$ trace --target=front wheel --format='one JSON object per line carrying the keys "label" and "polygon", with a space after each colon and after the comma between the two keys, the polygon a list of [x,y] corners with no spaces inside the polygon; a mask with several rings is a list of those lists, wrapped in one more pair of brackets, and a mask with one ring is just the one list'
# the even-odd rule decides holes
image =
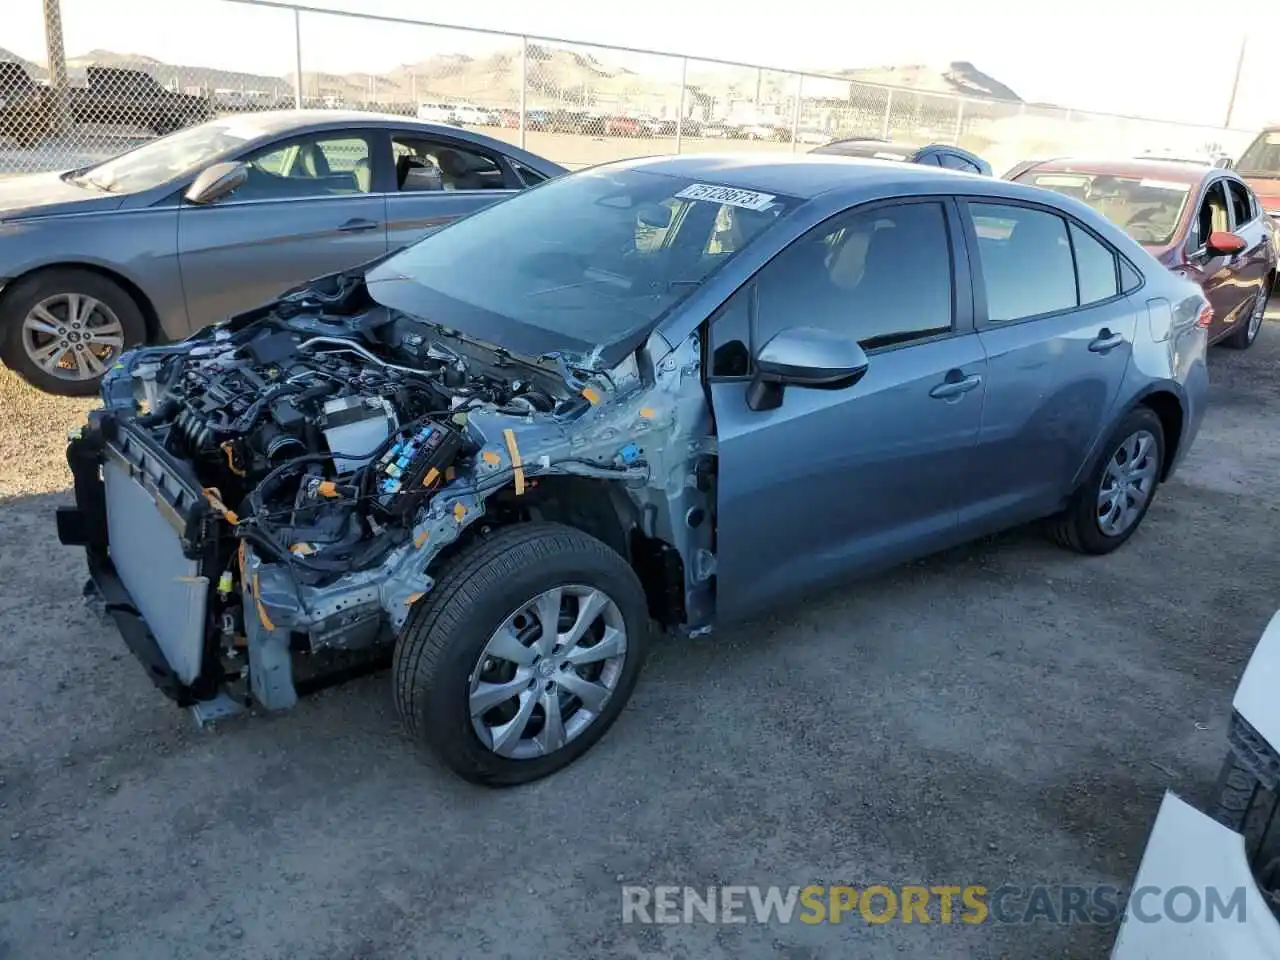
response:
{"label": "front wheel", "polygon": [[484,537],[451,560],[432,590],[414,608],[395,649],[393,676],[397,708],[410,734],[464,779],[492,787],[531,782],[563,768],[591,748],[616,720],[635,686],[647,652],[650,623],[644,590],[626,560],[610,547],[574,528],[548,523],[533,523],[505,528]]}
{"label": "front wheel", "polygon": [[140,309],[130,294],[109,278],[90,271],[69,268],[44,271],[16,282],[0,300],[0,336],[3,340],[3,357],[7,365],[33,386],[48,393],[67,396],[91,395],[97,391],[100,379],[125,350],[146,340],[146,324]]}
{"label": "front wheel", "polygon": [[1137,529],[1149,508],[1160,481],[1164,460],[1165,439],[1160,419],[1149,407],[1141,406],[1129,412],[1112,432],[1103,448],[1103,455],[1063,512],[1049,521],[1049,533],[1059,544],[1077,552],[1096,555],[1109,553],[1124,544]]}

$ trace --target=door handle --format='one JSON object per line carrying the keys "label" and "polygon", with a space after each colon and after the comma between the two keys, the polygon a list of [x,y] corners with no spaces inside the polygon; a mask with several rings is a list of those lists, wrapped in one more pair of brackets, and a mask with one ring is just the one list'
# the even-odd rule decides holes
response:
{"label": "door handle", "polygon": [[1088,348],[1091,352],[1104,354],[1124,343],[1126,339],[1121,335],[1112,333],[1105,328],[1099,332],[1097,337],[1089,343]]}
{"label": "door handle", "polygon": [[373,220],[362,218],[352,218],[341,225],[338,229],[343,232],[358,232],[372,230],[382,226],[379,222]]}
{"label": "door handle", "polygon": [[950,399],[957,398],[978,387],[981,383],[982,379],[980,375],[974,375],[964,376],[957,371],[952,371],[946,380],[932,388],[928,394],[932,397],[938,399]]}

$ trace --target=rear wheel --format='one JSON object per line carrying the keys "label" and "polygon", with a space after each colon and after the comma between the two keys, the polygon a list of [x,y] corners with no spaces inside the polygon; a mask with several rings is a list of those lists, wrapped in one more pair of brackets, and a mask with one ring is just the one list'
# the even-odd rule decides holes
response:
{"label": "rear wheel", "polygon": [[76,269],[57,269],[40,272],[14,284],[0,301],[0,333],[3,337],[3,356],[5,363],[37,389],[63,396],[90,395],[97,391],[99,381],[124,350],[144,342],[147,328],[141,311],[129,293],[112,280],[93,272]]}
{"label": "rear wheel", "polygon": [[1253,345],[1261,329],[1271,292],[1273,281],[1270,277],[1259,291],[1251,307],[1248,317],[1240,323],[1232,334],[1224,340],[1224,344],[1235,349],[1247,349]]}
{"label": "rear wheel", "polygon": [[1086,481],[1075,494],[1066,510],[1049,521],[1049,534],[1061,545],[1078,552],[1097,555],[1111,552],[1127,541],[1137,529],[1149,508],[1159,482],[1164,459],[1164,435],[1159,417],[1149,407],[1141,406],[1127,413],[1109,437],[1102,456]]}
{"label": "rear wheel", "polygon": [[646,654],[650,623],[644,590],[625,559],[605,544],[572,527],[537,522],[503,529],[486,536],[450,561],[432,591],[416,605],[396,647],[393,671],[397,708],[411,735],[464,779],[490,786],[516,785],[545,777],[577,759],[599,740],[617,718],[635,686]]}

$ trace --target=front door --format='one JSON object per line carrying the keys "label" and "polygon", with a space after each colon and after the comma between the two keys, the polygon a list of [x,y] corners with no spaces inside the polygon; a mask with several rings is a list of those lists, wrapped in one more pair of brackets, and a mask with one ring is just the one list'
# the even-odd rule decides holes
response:
{"label": "front door", "polygon": [[[985,358],[971,323],[967,290],[955,297],[957,268],[950,240],[957,227],[947,205],[933,201],[892,204],[842,215],[809,232],[766,266],[710,323],[707,373],[718,439],[717,520],[717,617],[743,617],[818,583],[888,565],[953,543],[958,512],[976,448],[984,394]],[[794,326],[822,326],[860,341],[870,360],[865,376],[854,385],[833,390],[786,386],[779,408],[750,410],[746,397],[756,351],[780,330]]]}
{"label": "front door", "polygon": [[183,204],[178,217],[179,262],[188,315],[193,330],[274,299],[290,287],[322,275],[354,266],[386,253],[386,201],[382,195],[372,193],[371,141],[363,131],[341,131],[314,134],[264,148],[248,159],[249,180],[231,195],[207,205]]}
{"label": "front door", "polygon": [[970,535],[1051,513],[1073,488],[1076,475],[1109,425],[1132,353],[1139,310],[1146,317],[1145,298],[1135,306],[1122,292],[1120,264],[1115,251],[1087,229],[1041,207],[970,201],[966,206],[977,251],[975,284],[979,332],[988,362],[987,399],[982,420],[980,460],[973,501],[961,511],[961,528]]}
{"label": "front door", "polygon": [[1211,341],[1220,338],[1238,320],[1238,313],[1245,300],[1238,272],[1239,257],[1209,253],[1205,245],[1211,232],[1231,231],[1231,214],[1225,179],[1217,179],[1206,188],[1191,226],[1186,248],[1185,275],[1201,286],[1213,309],[1214,319],[1207,335]]}

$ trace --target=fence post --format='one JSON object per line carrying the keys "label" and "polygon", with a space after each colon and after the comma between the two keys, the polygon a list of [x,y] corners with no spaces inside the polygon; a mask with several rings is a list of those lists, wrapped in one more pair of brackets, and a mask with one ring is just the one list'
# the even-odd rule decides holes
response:
{"label": "fence post", "polygon": [[43,6],[50,89],[52,97],[50,121],[51,132],[58,135],[66,135],[70,126],[70,112],[68,98],[68,84],[61,18],[60,0],[44,0]]}
{"label": "fence post", "polygon": [[526,148],[526,122],[527,86],[528,36],[521,36],[520,79],[519,132],[519,144],[521,148]]}
{"label": "fence post", "polygon": [[801,111],[801,98],[804,74],[797,74],[797,85],[794,99],[791,129],[791,152],[795,152],[798,135],[798,131]]}
{"label": "fence post", "polygon": [[886,104],[882,123],[881,138],[886,141],[889,137],[890,119],[893,101],[893,89],[887,90]]}
{"label": "fence post", "polygon": [[686,109],[686,101],[688,58],[683,57],[681,61],[679,108],[676,122],[675,141],[675,153],[679,154],[681,149],[683,130],[683,125]]}
{"label": "fence post", "polygon": [[959,147],[963,126],[964,110],[965,102],[963,98],[957,100],[957,107],[956,124],[953,139],[953,144]]}
{"label": "fence post", "polygon": [[295,109],[303,109],[303,83],[301,25],[301,11],[295,6],[294,10],[295,42]]}

